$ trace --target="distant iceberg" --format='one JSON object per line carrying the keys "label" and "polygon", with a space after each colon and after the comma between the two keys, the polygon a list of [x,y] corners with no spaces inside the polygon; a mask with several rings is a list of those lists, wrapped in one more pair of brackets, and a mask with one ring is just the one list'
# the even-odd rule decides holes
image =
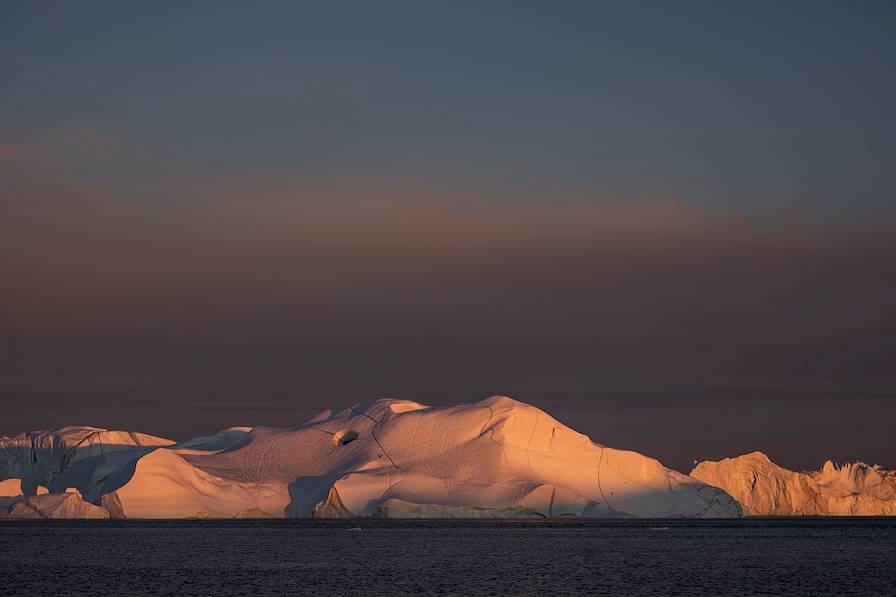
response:
{"label": "distant iceberg", "polygon": [[701,462],[689,473],[693,477],[723,490],[739,501],[746,515],[781,515],[857,516],[896,515],[896,471],[888,471],[859,462],[838,467],[828,460],[820,471],[794,472],[776,465],[763,452],[753,452],[735,458]]}
{"label": "distant iceberg", "polygon": [[[742,508],[725,491],[662,466],[658,461],[638,453],[605,447],[563,425],[539,409],[500,395],[477,402],[440,409],[405,400],[385,399],[356,405],[338,412],[327,410],[296,428],[240,427],[181,443],[142,434],[78,427],[24,434],[0,441],[0,493],[21,493],[0,496],[0,516],[150,518],[317,517],[459,518],[576,517],[740,517]],[[38,488],[47,488],[44,496],[37,496]]]}

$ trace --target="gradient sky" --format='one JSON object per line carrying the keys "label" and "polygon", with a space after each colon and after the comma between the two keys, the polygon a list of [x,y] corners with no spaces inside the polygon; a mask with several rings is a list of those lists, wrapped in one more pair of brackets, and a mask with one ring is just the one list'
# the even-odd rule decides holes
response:
{"label": "gradient sky", "polygon": [[779,463],[799,469],[856,457],[896,468],[896,235],[894,229],[896,174],[896,10],[892,2],[498,2],[404,3],[48,2],[4,3],[0,35],[0,435],[73,423],[123,428],[181,438],[237,424],[296,425],[322,409],[388,395],[445,405],[501,392],[538,405],[601,443],[639,450],[686,471],[692,461],[762,449]]}

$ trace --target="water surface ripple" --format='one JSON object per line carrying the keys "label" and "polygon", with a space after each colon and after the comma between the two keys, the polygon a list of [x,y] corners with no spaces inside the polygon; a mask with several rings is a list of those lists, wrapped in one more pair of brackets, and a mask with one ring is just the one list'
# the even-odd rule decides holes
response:
{"label": "water surface ripple", "polygon": [[362,520],[340,521],[288,520],[254,521],[7,521],[0,523],[0,595],[237,595],[320,594],[324,595],[429,593],[473,595],[485,594],[740,595],[770,594],[837,595],[893,595],[896,591],[896,518],[807,519],[544,521],[400,521]]}

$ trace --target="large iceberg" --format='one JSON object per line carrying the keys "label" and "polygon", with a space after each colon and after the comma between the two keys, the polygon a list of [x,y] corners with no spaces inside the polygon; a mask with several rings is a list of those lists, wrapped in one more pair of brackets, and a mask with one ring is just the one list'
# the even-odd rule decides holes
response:
{"label": "large iceberg", "polygon": [[[99,516],[90,506],[118,518],[346,517],[433,518],[533,517],[740,517],[741,506],[722,490],[672,470],[639,453],[605,447],[563,425],[538,408],[499,395],[478,402],[437,409],[406,400],[382,399],[337,411],[327,410],[296,428],[240,427],[181,443],[148,435],[83,428],[25,434],[0,441],[0,479],[23,495],[6,497],[6,516],[24,512]],[[24,504],[46,486],[45,509]],[[49,508],[58,502],[68,504],[67,509]]]}
{"label": "large iceberg", "polygon": [[888,471],[859,462],[838,466],[828,460],[819,471],[795,472],[776,465],[763,452],[753,452],[734,458],[701,462],[689,473],[693,477],[722,489],[739,501],[747,515],[802,515],[843,516],[896,515],[896,471]]}

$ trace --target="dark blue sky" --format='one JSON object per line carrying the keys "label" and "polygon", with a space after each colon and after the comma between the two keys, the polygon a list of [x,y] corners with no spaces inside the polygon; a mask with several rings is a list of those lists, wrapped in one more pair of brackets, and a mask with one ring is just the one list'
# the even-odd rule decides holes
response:
{"label": "dark blue sky", "polygon": [[[4,5],[0,22],[0,272],[6,282],[0,301],[0,399],[9,405],[0,434],[65,423],[89,423],[177,435],[237,424],[298,422],[314,410],[387,394],[445,403],[502,391],[540,405],[601,441],[642,449],[683,468],[690,459],[764,448],[786,464],[814,466],[829,456],[874,459],[896,466],[896,454],[878,424],[896,416],[896,343],[893,221],[896,180],[896,10],[890,2],[570,2],[408,3],[34,2]],[[728,421],[723,413],[757,403],[780,411],[780,425],[757,437],[752,414]],[[867,413],[873,427],[830,443],[848,413]],[[670,419],[688,430],[689,444],[662,428]],[[185,403],[196,411],[171,421]]]}

